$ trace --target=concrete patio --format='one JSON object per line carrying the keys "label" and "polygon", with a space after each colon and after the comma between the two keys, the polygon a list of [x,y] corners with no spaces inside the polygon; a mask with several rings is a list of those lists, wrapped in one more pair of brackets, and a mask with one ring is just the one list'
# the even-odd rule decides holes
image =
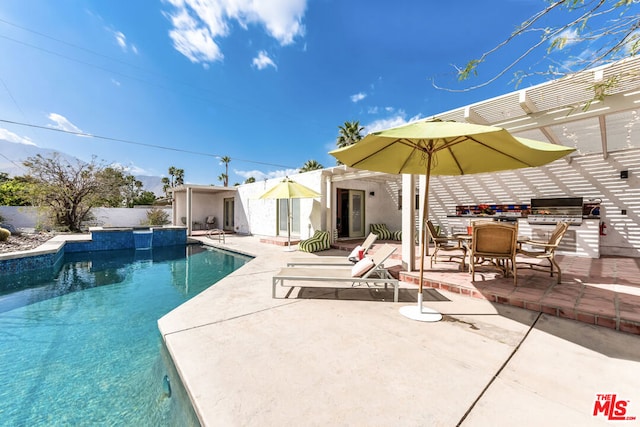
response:
{"label": "concrete patio", "polygon": [[[511,300],[538,287],[523,279],[515,295],[511,280],[485,278],[484,286],[473,285],[482,297],[474,298],[442,288],[426,290],[424,304],[445,314],[442,322],[424,323],[409,320],[400,315],[397,309],[416,300],[416,285],[403,278],[399,303],[391,303],[390,292],[364,287],[353,288],[302,283],[296,288],[277,288],[277,299],[271,299],[271,277],[293,255],[280,246],[261,243],[257,237],[228,235],[223,248],[256,256],[254,260],[159,320],[160,330],[203,425],[384,425],[419,426],[594,425],[607,425],[607,417],[602,410],[593,411],[599,394],[616,394],[618,400],[626,400],[625,416],[633,418],[640,416],[640,336],[569,319],[543,310],[532,310],[494,302],[488,295],[511,285]],[[638,315],[634,307],[627,309],[626,299],[637,301],[636,284],[623,283],[621,288],[593,287],[611,300],[618,311]],[[429,277],[430,282],[444,282],[444,277],[465,275],[438,263],[440,278]],[[578,267],[574,276],[567,266],[563,283],[574,277],[595,279]],[[601,259],[602,278],[607,274],[608,259]],[[575,306],[580,300],[570,293],[565,299]],[[197,239],[214,246],[223,245],[203,237]],[[556,281],[538,272],[547,285]],[[325,254],[345,254],[336,248]],[[583,297],[593,291],[583,290]]]}

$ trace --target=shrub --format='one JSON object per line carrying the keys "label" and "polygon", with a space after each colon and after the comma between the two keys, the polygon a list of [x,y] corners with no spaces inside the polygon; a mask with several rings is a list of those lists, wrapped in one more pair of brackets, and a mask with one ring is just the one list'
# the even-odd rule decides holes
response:
{"label": "shrub", "polygon": [[154,207],[146,211],[147,220],[145,222],[144,220],[142,225],[148,225],[152,226],[157,225],[165,225],[170,223],[169,219],[169,214],[164,210],[160,208]]}
{"label": "shrub", "polygon": [[11,236],[11,232],[8,230],[4,228],[0,228],[0,241],[7,241],[10,236]]}

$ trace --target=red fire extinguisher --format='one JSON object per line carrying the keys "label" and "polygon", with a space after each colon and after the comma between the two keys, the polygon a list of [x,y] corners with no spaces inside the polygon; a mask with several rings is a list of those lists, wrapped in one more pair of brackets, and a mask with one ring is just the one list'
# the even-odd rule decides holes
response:
{"label": "red fire extinguisher", "polygon": [[605,222],[603,221],[601,221],[599,227],[600,232],[598,233],[602,236],[606,236],[607,234],[607,227]]}

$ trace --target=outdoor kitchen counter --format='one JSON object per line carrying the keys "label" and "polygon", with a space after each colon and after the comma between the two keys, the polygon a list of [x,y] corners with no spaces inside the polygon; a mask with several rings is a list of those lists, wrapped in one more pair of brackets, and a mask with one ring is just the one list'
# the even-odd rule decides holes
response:
{"label": "outdoor kitchen counter", "polygon": [[[594,258],[600,258],[600,218],[587,219],[583,218],[580,225],[571,225],[565,235],[557,251],[558,254]],[[513,220],[517,220],[518,226],[518,235],[528,237],[532,239],[544,241],[548,240],[550,233],[555,229],[555,224],[531,224],[526,217],[501,216],[497,215],[485,216],[474,216],[466,215],[464,216],[448,216],[439,224],[451,233],[457,230],[464,230],[471,222],[479,220],[491,220],[495,218]]]}

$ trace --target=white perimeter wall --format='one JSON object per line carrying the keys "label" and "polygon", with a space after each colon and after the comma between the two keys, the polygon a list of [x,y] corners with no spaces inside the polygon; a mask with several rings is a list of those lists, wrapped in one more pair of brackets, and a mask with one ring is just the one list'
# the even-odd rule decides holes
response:
{"label": "white perimeter wall", "polygon": [[[92,221],[91,225],[109,227],[133,227],[140,226],[143,222],[147,220],[147,211],[151,208],[147,207],[137,207],[135,208],[93,208],[91,211],[95,217],[95,221]],[[46,218],[40,215],[38,208],[28,206],[24,207],[6,206],[0,206],[0,215],[5,218],[5,222],[11,224],[17,228],[34,228],[38,225],[45,222]],[[170,222],[172,210],[168,207],[163,209],[169,216]]]}

